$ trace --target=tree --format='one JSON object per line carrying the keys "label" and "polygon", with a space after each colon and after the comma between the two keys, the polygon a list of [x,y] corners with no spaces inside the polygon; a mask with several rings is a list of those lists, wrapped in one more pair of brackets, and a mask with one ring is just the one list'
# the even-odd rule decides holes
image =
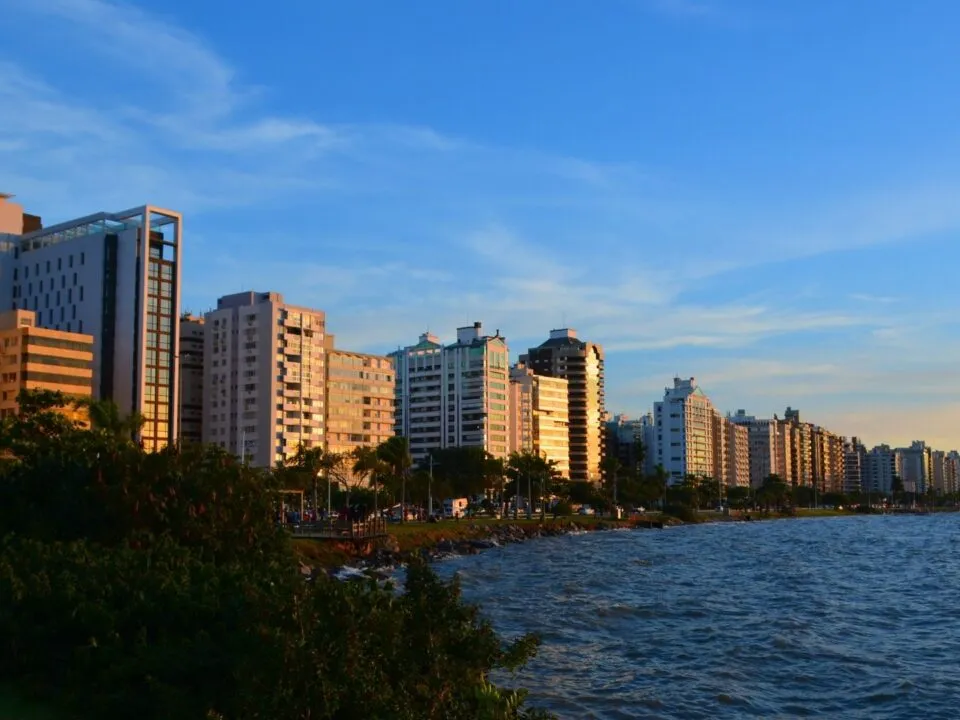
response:
{"label": "tree", "polygon": [[[512,452],[506,463],[506,475],[517,484],[516,513],[519,513],[519,497],[523,492],[523,484],[526,485],[528,504],[533,500],[533,487],[537,488],[541,505],[541,517],[545,518],[545,501],[552,482],[559,474],[556,468],[556,462],[539,455],[531,451]],[[528,507],[528,517],[532,515],[533,507]]]}
{"label": "tree", "polygon": [[616,506],[618,501],[618,484],[621,472],[624,468],[617,456],[607,455],[603,462],[603,475],[607,489],[612,505]]}
{"label": "tree", "polygon": [[[303,489],[312,488],[313,502],[313,507],[315,511],[319,508],[318,488],[320,475],[329,469],[330,459],[323,448],[319,446],[308,448],[302,443],[300,443],[295,454],[284,463],[281,463],[278,469],[285,481],[286,485],[291,488]],[[327,511],[332,513],[332,508],[327,507]],[[284,468],[290,472],[283,472]]]}
{"label": "tree", "polygon": [[770,474],[763,482],[757,493],[757,499],[768,511],[772,505],[776,507],[778,511],[782,511],[787,504],[790,496],[790,489],[784,481],[776,474]]}
{"label": "tree", "polygon": [[379,517],[377,497],[377,481],[379,476],[387,473],[388,469],[387,465],[378,455],[376,448],[366,447],[358,447],[353,450],[352,455],[354,462],[352,469],[355,477],[359,478],[362,483],[365,479],[373,488],[374,514]]}
{"label": "tree", "polygon": [[287,533],[274,524],[271,512],[279,489],[280,475],[252,468],[215,446],[191,445],[150,454],[114,434],[78,428],[48,407],[33,407],[24,416],[4,421],[1,441],[6,459],[0,470],[0,677],[29,693],[62,699],[65,717],[212,718],[308,718],[322,720],[363,717],[403,720],[517,720],[533,716],[523,706],[523,692],[491,685],[491,672],[514,670],[536,651],[537,638],[526,636],[505,644],[475,607],[463,602],[457,582],[442,582],[423,562],[411,561],[402,592],[370,582],[340,583],[320,574],[305,583]]}
{"label": "tree", "polygon": [[88,413],[92,429],[112,436],[114,439],[133,442],[145,423],[145,419],[141,414],[134,412],[124,416],[114,402],[89,398],[85,398],[77,402],[78,406],[85,407]]}
{"label": "tree", "polygon": [[381,443],[377,448],[377,454],[380,459],[384,463],[388,478],[394,482],[394,487],[399,490],[401,506],[401,522],[405,522],[406,516],[406,482],[412,463],[408,439],[401,436],[394,436]]}

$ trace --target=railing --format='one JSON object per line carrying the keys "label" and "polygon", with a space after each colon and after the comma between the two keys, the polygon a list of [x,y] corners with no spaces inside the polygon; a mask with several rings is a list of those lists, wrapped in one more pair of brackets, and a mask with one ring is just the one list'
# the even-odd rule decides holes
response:
{"label": "railing", "polygon": [[292,532],[295,537],[318,539],[360,540],[385,536],[387,532],[385,518],[379,518],[366,521],[345,521],[341,520],[329,521],[294,526]]}

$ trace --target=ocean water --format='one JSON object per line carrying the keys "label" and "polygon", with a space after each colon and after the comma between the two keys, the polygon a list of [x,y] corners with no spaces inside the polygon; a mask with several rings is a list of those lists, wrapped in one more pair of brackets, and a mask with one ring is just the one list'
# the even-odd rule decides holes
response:
{"label": "ocean water", "polygon": [[544,638],[540,654],[517,677],[497,679],[529,688],[531,705],[547,708],[563,718],[898,718],[960,718],[960,514],[941,515],[820,518],[685,526],[662,530],[620,531],[543,539],[440,562],[441,575],[459,572],[466,599],[479,603],[496,628],[507,636],[535,630]]}

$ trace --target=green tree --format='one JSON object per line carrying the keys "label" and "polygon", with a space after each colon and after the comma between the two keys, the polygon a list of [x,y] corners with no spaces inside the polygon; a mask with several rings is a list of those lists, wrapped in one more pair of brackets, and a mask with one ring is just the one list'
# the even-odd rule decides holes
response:
{"label": "green tree", "polygon": [[384,479],[391,484],[395,498],[401,502],[401,523],[406,521],[406,485],[408,476],[413,463],[407,438],[400,436],[394,436],[381,443],[377,448],[377,455],[384,464],[385,475]]}
{"label": "green tree", "polygon": [[441,582],[426,565],[412,561],[402,593],[367,582],[341,583],[320,575],[304,583],[287,533],[274,524],[271,512],[281,488],[279,474],[250,467],[215,447],[198,445],[148,454],[121,436],[77,428],[40,404],[3,425],[0,488],[0,630],[0,676],[29,693],[61,698],[69,718],[287,718],[303,720],[346,720],[359,717],[404,720],[515,720],[536,715],[524,708],[524,692],[492,686],[490,673],[515,669],[536,651],[537,638],[527,636],[505,644],[473,606],[463,602],[457,582]]}

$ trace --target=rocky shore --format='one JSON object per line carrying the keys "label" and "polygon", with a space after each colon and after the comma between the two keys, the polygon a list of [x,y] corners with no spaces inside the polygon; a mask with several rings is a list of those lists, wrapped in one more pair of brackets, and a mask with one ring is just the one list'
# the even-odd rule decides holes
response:
{"label": "rocky shore", "polygon": [[430,526],[423,526],[425,535],[429,534],[429,541],[416,547],[403,548],[397,535],[388,535],[384,542],[369,553],[352,555],[348,563],[322,568],[303,563],[300,570],[306,577],[321,572],[340,579],[348,579],[354,577],[382,577],[394,569],[417,557],[433,562],[454,556],[473,555],[489,549],[540,538],[635,527],[622,522],[601,521],[581,523],[571,519],[540,524],[474,524],[467,522],[451,531],[433,533]]}

